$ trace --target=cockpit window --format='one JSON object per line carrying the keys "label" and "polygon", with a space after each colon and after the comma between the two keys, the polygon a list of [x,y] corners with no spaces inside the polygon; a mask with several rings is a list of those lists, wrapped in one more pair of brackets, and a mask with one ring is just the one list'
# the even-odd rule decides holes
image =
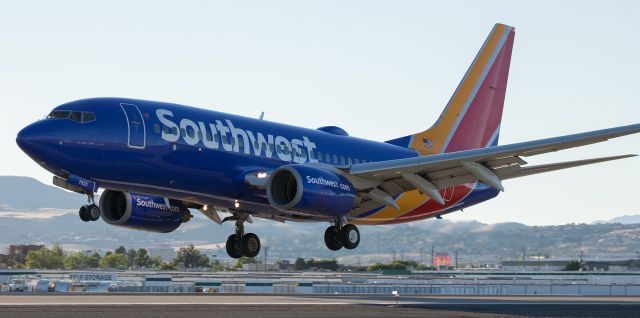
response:
{"label": "cockpit window", "polygon": [[75,112],[75,111],[71,113],[70,118],[73,121],[78,122],[82,122],[82,113],[80,112]]}
{"label": "cockpit window", "polygon": [[95,113],[91,112],[70,111],[66,110],[53,110],[46,118],[61,119],[69,119],[76,122],[81,123],[85,123],[95,121],[96,117]]}
{"label": "cockpit window", "polygon": [[89,112],[83,112],[82,121],[84,123],[94,121],[96,120],[96,116],[95,113]]}
{"label": "cockpit window", "polygon": [[57,119],[68,118],[71,113],[71,111],[58,110],[54,110],[46,117],[49,118],[55,118]]}

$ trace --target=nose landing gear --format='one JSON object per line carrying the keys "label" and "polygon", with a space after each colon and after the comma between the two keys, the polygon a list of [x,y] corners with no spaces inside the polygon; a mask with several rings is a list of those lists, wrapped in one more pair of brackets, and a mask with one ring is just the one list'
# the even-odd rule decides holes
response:
{"label": "nose landing gear", "polygon": [[343,247],[347,249],[355,249],[359,245],[360,241],[360,234],[358,228],[352,224],[348,224],[344,225],[344,221],[343,218],[338,218],[335,222],[335,224],[327,228],[325,232],[324,237],[325,244],[327,248],[333,251],[339,250]]}
{"label": "nose landing gear", "polygon": [[87,194],[88,198],[88,202],[89,204],[82,206],[79,210],[79,216],[82,221],[86,222],[93,221],[97,221],[100,217],[100,213],[101,215],[100,209],[95,203],[94,196],[92,192],[91,194]]}

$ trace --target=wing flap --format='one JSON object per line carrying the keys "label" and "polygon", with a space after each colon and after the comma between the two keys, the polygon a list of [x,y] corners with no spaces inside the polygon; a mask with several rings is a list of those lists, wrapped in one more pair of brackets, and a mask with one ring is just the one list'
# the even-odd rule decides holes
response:
{"label": "wing flap", "polygon": [[638,156],[636,155],[631,154],[627,155],[623,155],[580,160],[548,164],[546,164],[528,167],[520,167],[519,169],[512,171],[501,171],[496,174],[503,180],[532,175],[542,173],[555,171],[570,168],[581,166],[610,161],[628,158]]}

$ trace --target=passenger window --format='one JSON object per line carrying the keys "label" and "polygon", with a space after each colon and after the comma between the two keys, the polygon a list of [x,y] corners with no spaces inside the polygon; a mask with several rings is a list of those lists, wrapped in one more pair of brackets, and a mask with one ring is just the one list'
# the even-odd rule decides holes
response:
{"label": "passenger window", "polygon": [[360,160],[356,158],[355,160],[355,164],[359,164],[360,162]]}
{"label": "passenger window", "polygon": [[334,164],[338,164],[338,156],[334,154],[333,156],[333,160]]}
{"label": "passenger window", "polygon": [[325,162],[330,163],[331,163],[331,157],[329,153],[326,153],[325,156],[326,159]]}
{"label": "passenger window", "polygon": [[[323,161],[324,158],[322,152],[318,151],[318,159],[319,161]],[[312,151],[312,155],[313,157],[313,153]]]}
{"label": "passenger window", "polygon": [[187,133],[185,128],[183,128],[181,129],[181,133],[183,136],[187,136]]}
{"label": "passenger window", "polygon": [[78,122],[78,123],[82,122],[82,113],[80,112],[74,112],[76,111],[72,112],[69,118],[73,121]]}
{"label": "passenger window", "polygon": [[172,132],[173,130],[172,134],[174,135],[178,135],[178,129],[177,127],[173,127]]}
{"label": "passenger window", "polygon": [[156,134],[160,133],[160,125],[156,123],[155,125],[154,123],[154,131]]}
{"label": "passenger window", "polygon": [[346,158],[348,159],[348,165],[352,165],[352,158],[350,157]]}
{"label": "passenger window", "polygon": [[198,139],[203,139],[202,136],[203,138],[202,133],[201,131],[198,131],[198,135],[197,133],[198,137]]}
{"label": "passenger window", "polygon": [[342,166],[343,165],[345,165],[346,164],[345,159],[345,157],[344,156],[340,156]]}
{"label": "passenger window", "polygon": [[84,123],[86,123],[91,122],[96,120],[96,116],[95,113],[89,112],[83,112],[82,121]]}
{"label": "passenger window", "polygon": [[[306,153],[308,152],[304,150],[306,149],[301,149],[300,152],[300,156],[305,159],[306,159],[308,154]],[[312,159],[314,159],[313,156],[313,152],[311,152]]]}

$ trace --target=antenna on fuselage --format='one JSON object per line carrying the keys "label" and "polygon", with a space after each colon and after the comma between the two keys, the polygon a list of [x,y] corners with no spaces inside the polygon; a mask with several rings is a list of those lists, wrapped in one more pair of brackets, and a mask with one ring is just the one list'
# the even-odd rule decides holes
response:
{"label": "antenna on fuselage", "polygon": [[261,112],[260,117],[259,115],[259,120],[263,120],[265,112],[263,112],[265,111]]}

